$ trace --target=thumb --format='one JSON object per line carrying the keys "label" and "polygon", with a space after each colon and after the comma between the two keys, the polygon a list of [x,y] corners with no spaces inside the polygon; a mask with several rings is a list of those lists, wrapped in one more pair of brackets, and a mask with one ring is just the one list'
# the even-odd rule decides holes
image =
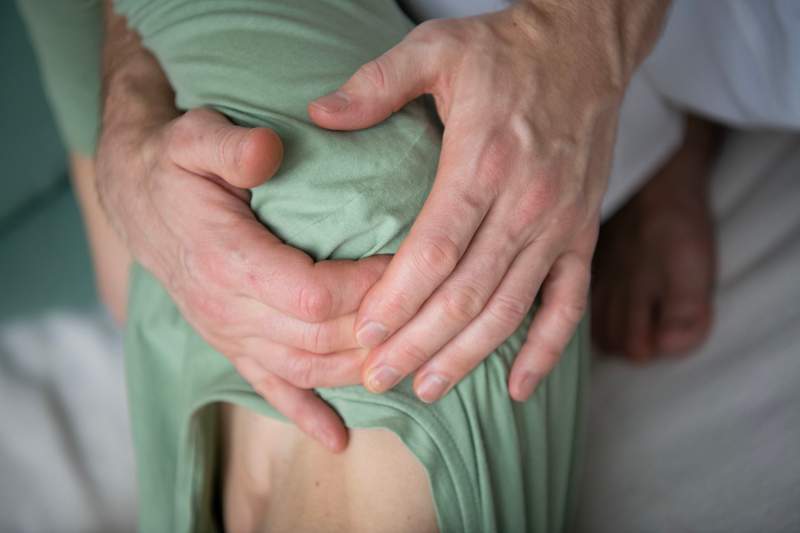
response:
{"label": "thumb", "polygon": [[429,65],[430,61],[423,47],[403,41],[381,56],[365,64],[342,86],[337,90],[311,102],[308,107],[308,113],[312,121],[320,127],[336,130],[351,130],[367,128],[383,121],[410,101],[423,94],[429,92],[433,82],[432,70]]}
{"label": "thumb", "polygon": [[171,152],[171,156],[175,163],[190,172],[206,176],[210,175],[220,178],[236,188],[252,188],[264,183],[275,174],[279,167],[283,156],[283,147],[280,138],[273,130],[266,128],[247,128],[234,125],[218,112],[204,108],[189,111],[176,121]]}

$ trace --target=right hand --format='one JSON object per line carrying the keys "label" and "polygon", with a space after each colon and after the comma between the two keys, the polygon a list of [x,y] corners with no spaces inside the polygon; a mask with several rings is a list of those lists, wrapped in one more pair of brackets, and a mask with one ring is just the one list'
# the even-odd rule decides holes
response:
{"label": "right hand", "polygon": [[207,109],[199,109],[148,127],[104,127],[97,156],[98,188],[103,205],[117,231],[122,234],[133,256],[161,282],[189,323],[213,347],[228,358],[258,393],[307,433],[335,452],[345,448],[348,435],[339,417],[310,388],[360,383],[360,367],[367,353],[354,338],[355,313],[365,293],[382,274],[389,256],[377,256],[357,261],[326,261],[315,263],[308,255],[281,242],[258,221],[249,206],[249,189],[263,183],[275,173],[283,156],[281,140],[271,129],[235,127],[220,114]]}

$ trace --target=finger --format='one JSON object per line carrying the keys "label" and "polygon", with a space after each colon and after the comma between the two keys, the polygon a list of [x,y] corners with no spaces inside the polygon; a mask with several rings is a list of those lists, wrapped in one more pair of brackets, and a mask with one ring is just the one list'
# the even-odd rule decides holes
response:
{"label": "finger", "polygon": [[198,257],[191,267],[198,269],[212,269],[202,278],[217,280],[223,287],[240,296],[253,298],[262,303],[306,322],[320,322],[352,312],[369,289],[381,275],[389,261],[388,256],[377,256],[357,261],[335,261],[316,263],[305,253],[283,243],[256,220],[251,218],[243,221],[237,226],[236,240],[221,239],[214,257]]}
{"label": "finger", "polygon": [[211,175],[221,178],[231,185],[241,188],[252,188],[263,183],[275,174],[280,165],[283,155],[283,146],[281,140],[273,130],[266,128],[246,128],[233,125],[221,113],[208,109],[203,108],[190,111],[175,121],[168,145],[170,155],[175,163],[190,172],[201,175]]}
{"label": "finger", "polygon": [[349,130],[366,128],[383,121],[410,101],[431,89],[435,75],[431,58],[431,49],[412,40],[406,39],[381,56],[365,64],[343,85],[338,90],[312,101],[307,108],[311,121],[324,128],[339,130]]}
{"label": "finger", "polygon": [[345,260],[332,260],[319,262],[314,265],[316,278],[319,283],[331,291],[331,307],[329,315],[335,317],[356,312],[368,292],[382,276],[390,263],[393,256],[384,254],[372,256],[355,261]]}
{"label": "finger", "polygon": [[433,188],[410,232],[381,278],[367,294],[359,309],[357,321],[357,339],[363,347],[376,347],[415,315],[421,306],[452,272],[466,250],[488,211],[493,198],[488,194],[467,185],[462,177],[475,175],[471,159],[459,146],[452,146],[446,138],[441,160]]}
{"label": "finger", "polygon": [[509,379],[509,392],[516,401],[524,401],[532,394],[538,382],[554,368],[585,312],[590,276],[590,258],[573,252],[568,252],[557,259],[543,285],[542,294],[542,306],[537,312],[529,330],[528,336],[516,358]]}
{"label": "finger", "polygon": [[366,349],[349,350],[330,354],[317,354],[273,343],[257,337],[240,339],[239,359],[245,358],[257,361],[265,370],[278,376],[297,387],[305,389],[325,387],[341,387],[360,383],[360,369],[366,356]]}
{"label": "finger", "polygon": [[275,320],[270,323],[264,334],[275,342],[317,354],[330,354],[360,348],[353,333],[356,313],[352,313],[326,322],[316,323],[303,322],[286,315],[280,314]]}
{"label": "finger", "polygon": [[265,305],[251,298],[236,299],[231,306],[236,309],[226,318],[228,322],[224,328],[228,336],[243,337],[263,337],[271,342],[319,354],[324,354],[359,348],[354,334],[355,312],[322,322],[305,322],[283,312]]}
{"label": "finger", "polygon": [[[480,313],[508,270],[518,250],[517,244],[510,239],[497,239],[497,227],[502,224],[505,210],[501,207],[492,210],[480,228],[467,252],[451,275],[424,304],[417,314],[388,340],[371,352],[364,371],[366,385],[373,392],[384,392],[426,362],[448,342],[463,330]],[[453,378],[460,379],[460,373],[449,371],[429,379],[440,388],[451,383]],[[392,382],[383,382],[382,376],[393,377]]]}
{"label": "finger", "polygon": [[252,387],[259,394],[273,407],[294,423],[299,429],[319,442],[324,446],[334,452],[342,452],[347,445],[348,434],[343,422],[332,408],[312,391],[297,388],[278,377],[266,371],[254,361],[242,358],[237,360],[236,367],[239,372]]}
{"label": "finger", "polygon": [[[517,256],[500,284],[479,316],[463,331],[450,342],[425,365],[420,369],[415,378],[414,388],[421,400],[431,403],[439,399],[451,388],[511,335],[519,326],[527,314],[552,261],[540,246],[528,246]],[[435,387],[441,378],[448,383],[443,391]]]}

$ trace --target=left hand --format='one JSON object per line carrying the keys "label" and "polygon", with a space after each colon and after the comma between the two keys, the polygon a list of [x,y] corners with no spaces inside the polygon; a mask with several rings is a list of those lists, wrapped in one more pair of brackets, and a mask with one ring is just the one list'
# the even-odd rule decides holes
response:
{"label": "left hand", "polygon": [[541,305],[509,377],[509,390],[514,400],[525,400],[558,360],[586,308],[591,259],[599,226],[599,210],[609,171],[619,106],[628,80],[655,40],[667,4],[664,0],[531,1],[491,14],[470,18],[429,21],[417,27],[397,46],[360,68],[338,91],[310,103],[309,114],[315,123],[328,129],[351,130],[376,125],[419,95],[432,93],[446,130],[435,184],[418,218],[387,270],[363,300],[356,323],[359,344],[373,348],[362,371],[365,385],[374,392],[385,392],[416,369],[415,392],[425,402],[435,402],[519,327],[541,287]]}

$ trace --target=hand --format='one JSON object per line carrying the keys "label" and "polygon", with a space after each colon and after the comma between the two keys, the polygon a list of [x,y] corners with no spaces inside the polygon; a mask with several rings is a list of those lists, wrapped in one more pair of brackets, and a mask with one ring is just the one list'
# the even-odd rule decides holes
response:
{"label": "hand", "polygon": [[[345,448],[348,433],[334,411],[308,388],[357,383],[366,351],[358,347],[354,334],[355,312],[367,289],[377,280],[389,260],[382,256],[359,261],[333,261],[314,263],[309,256],[280,242],[256,219],[249,206],[249,189],[263,183],[277,170],[282,154],[281,140],[270,129],[235,127],[218,113],[203,108],[178,116],[172,101],[171,90],[155,59],[139,46],[131,53],[119,52],[106,59],[106,103],[98,159],[98,190],[107,214],[136,259],[162,283],[187,320],[208,343],[231,360],[243,377],[268,401],[306,432],[334,451]],[[109,37],[129,30],[112,26]],[[130,35],[120,45],[130,45]]]}
{"label": "hand", "polygon": [[311,103],[308,111],[314,123],[329,129],[348,130],[372,127],[421,94],[432,94],[445,128],[441,156],[434,187],[414,226],[380,281],[367,294],[358,312],[357,336],[361,346],[374,347],[362,372],[365,385],[374,392],[384,392],[416,369],[415,391],[422,400],[431,402],[440,398],[517,328],[541,290],[541,305],[508,379],[511,396],[520,401],[529,397],[538,382],[554,367],[585,310],[592,255],[598,230],[599,210],[609,171],[618,111],[630,75],[654,42],[667,2],[634,0],[576,1],[522,2],[502,12],[472,18],[430,21],[418,26],[397,46],[365,65],[337,91]]}

